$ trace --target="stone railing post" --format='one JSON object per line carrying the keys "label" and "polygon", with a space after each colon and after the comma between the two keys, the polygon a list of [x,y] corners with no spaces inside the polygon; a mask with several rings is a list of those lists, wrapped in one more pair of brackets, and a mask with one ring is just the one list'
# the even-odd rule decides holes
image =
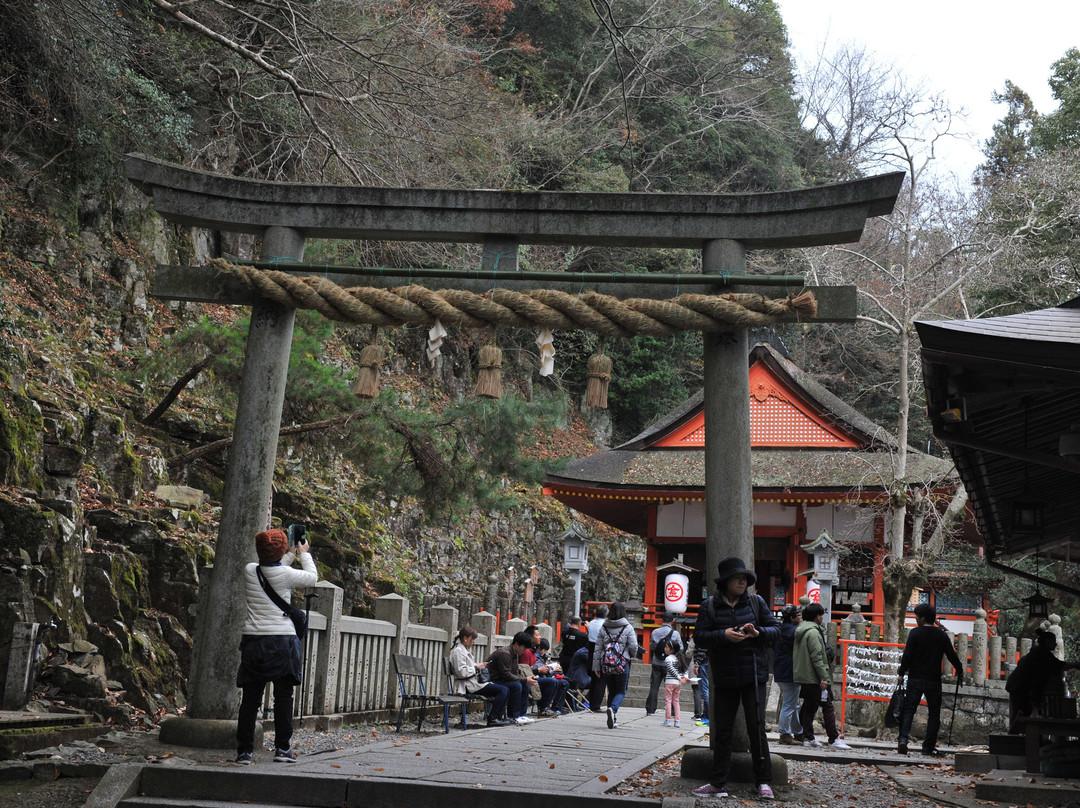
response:
{"label": "stone railing post", "polygon": [[470,624],[476,629],[480,636],[485,638],[487,644],[486,649],[488,654],[495,650],[492,646],[493,638],[496,632],[496,619],[495,615],[485,610],[472,615]]}
{"label": "stone railing post", "polygon": [[388,678],[387,689],[390,704],[386,705],[392,710],[396,705],[399,697],[397,679],[392,658],[394,654],[404,654],[407,650],[407,628],[409,620],[410,602],[398,594],[389,594],[377,598],[375,602],[375,618],[392,624],[395,629],[394,636],[390,644],[390,658],[387,673]]}
{"label": "stone railing post", "polygon": [[987,677],[987,653],[988,627],[986,619],[987,614],[985,610],[979,608],[975,613],[975,620],[973,625],[971,653],[971,671],[973,684],[980,686],[985,685]]}
{"label": "stone railing post", "polygon": [[458,610],[446,603],[432,607],[429,611],[429,626],[442,629],[448,633],[443,655],[448,657],[458,630]]}
{"label": "stone railing post", "polygon": [[528,624],[522,619],[518,618],[513,618],[505,621],[503,633],[511,637],[517,633],[523,631]]}
{"label": "stone railing post", "polygon": [[1048,629],[1056,637],[1056,644],[1053,654],[1060,660],[1064,660],[1064,652],[1063,631],[1061,627],[1062,618],[1056,614],[1051,614],[1048,619],[1050,625]]}
{"label": "stone railing post", "polygon": [[540,623],[538,626],[538,631],[541,637],[548,640],[549,648],[554,649],[555,641],[554,635],[555,635],[554,627],[552,625],[545,623]]}
{"label": "stone railing post", "polygon": [[997,682],[1001,680],[1002,660],[1002,637],[995,635],[988,637],[988,652],[989,660],[988,679],[993,682]]}
{"label": "stone railing post", "polygon": [[1016,654],[1017,648],[1017,637],[1009,636],[1004,639],[1005,653],[1005,669],[1006,673],[1012,671],[1016,664],[1017,660]]}
{"label": "stone railing post", "polygon": [[319,597],[311,604],[326,617],[326,629],[320,640],[313,663],[313,669],[310,673],[313,691],[312,711],[317,715],[327,715],[334,712],[340,642],[340,634],[343,604],[343,589],[329,582],[320,581],[313,587],[305,591],[305,594],[313,592]]}

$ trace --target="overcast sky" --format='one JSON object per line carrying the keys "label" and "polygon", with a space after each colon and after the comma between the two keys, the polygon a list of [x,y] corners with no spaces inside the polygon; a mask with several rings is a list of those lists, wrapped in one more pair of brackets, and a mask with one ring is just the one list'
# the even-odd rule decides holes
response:
{"label": "overcast sky", "polygon": [[990,94],[1003,89],[1007,78],[1030,94],[1040,114],[1056,109],[1048,84],[1052,64],[1071,47],[1080,47],[1080,0],[1032,0],[1026,4],[999,0],[908,0],[903,3],[883,3],[870,0],[776,0],[789,33],[794,55],[799,62],[814,58],[824,43],[828,52],[845,43],[861,43],[884,64],[894,64],[913,81],[924,79],[927,90],[941,92],[954,110],[963,107],[969,114],[963,126],[973,135],[972,145],[953,145],[942,159],[964,181],[982,160],[981,145],[992,133],[992,126],[1005,114],[1006,106],[993,104]]}

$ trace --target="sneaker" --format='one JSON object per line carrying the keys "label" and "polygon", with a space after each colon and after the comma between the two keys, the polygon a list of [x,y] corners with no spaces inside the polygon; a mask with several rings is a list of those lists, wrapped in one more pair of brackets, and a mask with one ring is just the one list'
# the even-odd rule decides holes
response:
{"label": "sneaker", "polygon": [[681,726],[681,725],[679,721],[675,721],[674,723],[674,727],[676,728],[680,728]]}
{"label": "sneaker", "polygon": [[774,793],[769,784],[760,784],[758,788],[759,794],[759,798],[764,799],[774,799],[775,797]]}
{"label": "sneaker", "polygon": [[793,738],[795,737],[789,733],[781,733],[779,737],[779,743],[783,745],[796,745],[797,741]]}
{"label": "sneaker", "polygon": [[809,748],[820,748],[824,745],[820,741],[816,739],[807,740],[803,741],[803,746]]}
{"label": "sneaker", "polygon": [[542,717],[556,717],[562,714],[558,710],[547,708],[538,713]]}
{"label": "sneaker", "polygon": [[288,750],[276,749],[274,757],[274,762],[285,762],[292,763],[297,762],[298,758],[295,752]]}
{"label": "sneaker", "polygon": [[672,725],[672,721],[670,720],[665,720],[662,722],[662,726],[667,727],[671,727]]}
{"label": "sneaker", "polygon": [[499,727],[508,726],[515,722],[510,721],[512,720],[498,718],[494,718],[487,721],[487,727]]}
{"label": "sneaker", "polygon": [[929,751],[923,751],[922,754],[927,756],[934,757],[945,757],[946,753],[942,752],[940,749],[936,749],[936,748]]}
{"label": "sneaker", "polygon": [[715,786],[710,783],[708,783],[693,790],[692,793],[697,796],[724,798],[728,796],[728,793],[723,788]]}
{"label": "sneaker", "polygon": [[609,707],[606,712],[607,716],[607,725],[609,729],[613,729],[616,725],[616,721],[615,712]]}
{"label": "sneaker", "polygon": [[700,726],[709,726],[709,718],[701,718],[696,721],[696,724]]}
{"label": "sneaker", "polygon": [[899,741],[897,747],[898,754],[907,755],[909,751],[908,747],[908,743],[905,741]]}
{"label": "sneaker", "polygon": [[524,725],[534,723],[536,720],[527,716],[520,716],[514,719],[515,723],[519,725]]}
{"label": "sneaker", "polygon": [[247,766],[253,764],[253,756],[251,752],[238,753],[235,763],[239,765]]}
{"label": "sneaker", "polygon": [[698,714],[694,714],[691,719],[692,721],[696,721],[704,717]]}
{"label": "sneaker", "polygon": [[830,748],[842,750],[850,750],[853,748],[843,740],[838,738],[827,744]]}

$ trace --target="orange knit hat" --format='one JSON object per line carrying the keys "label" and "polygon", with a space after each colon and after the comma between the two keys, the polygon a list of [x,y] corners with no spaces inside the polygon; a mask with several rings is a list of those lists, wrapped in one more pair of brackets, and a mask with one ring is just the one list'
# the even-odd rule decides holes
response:
{"label": "orange knit hat", "polygon": [[278,561],[285,555],[288,544],[287,534],[278,528],[257,533],[255,538],[257,555],[261,563],[273,563]]}

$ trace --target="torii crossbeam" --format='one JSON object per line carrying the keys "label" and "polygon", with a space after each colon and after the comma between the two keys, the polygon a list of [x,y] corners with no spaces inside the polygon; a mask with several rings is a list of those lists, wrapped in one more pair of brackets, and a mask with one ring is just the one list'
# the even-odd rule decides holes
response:
{"label": "torii crossbeam", "polygon": [[[727,195],[699,194],[585,193],[367,188],[263,182],[210,174],[130,154],[124,159],[127,177],[150,197],[158,214],[173,223],[262,236],[263,260],[300,261],[306,237],[484,243],[483,269],[499,271],[499,287],[524,289],[538,282],[513,280],[519,244],[700,248],[704,274],[731,273],[726,291],[777,294],[777,287],[759,288],[746,272],[746,249],[807,247],[858,241],[868,218],[891,213],[903,181],[902,171],[819,188],[775,193]],[[188,716],[226,720],[235,717],[237,648],[244,618],[240,571],[252,556],[252,536],[266,525],[295,310],[258,296],[205,268],[160,267],[151,292],[158,297],[253,306],[244,369],[224,492],[214,571],[200,593],[191,671]],[[703,333],[705,374],[706,558],[710,569],[726,554],[753,559],[747,329]],[[817,287],[817,321],[854,321],[855,287]],[[411,281],[407,270],[388,270],[378,285],[400,285]],[[492,280],[465,279],[440,285],[489,290]],[[639,297],[670,297],[672,290],[660,285],[633,290]],[[679,291],[708,294],[718,291],[714,285],[680,283]],[[801,281],[795,278],[783,293],[804,291]],[[348,281],[329,274],[335,284]]]}

